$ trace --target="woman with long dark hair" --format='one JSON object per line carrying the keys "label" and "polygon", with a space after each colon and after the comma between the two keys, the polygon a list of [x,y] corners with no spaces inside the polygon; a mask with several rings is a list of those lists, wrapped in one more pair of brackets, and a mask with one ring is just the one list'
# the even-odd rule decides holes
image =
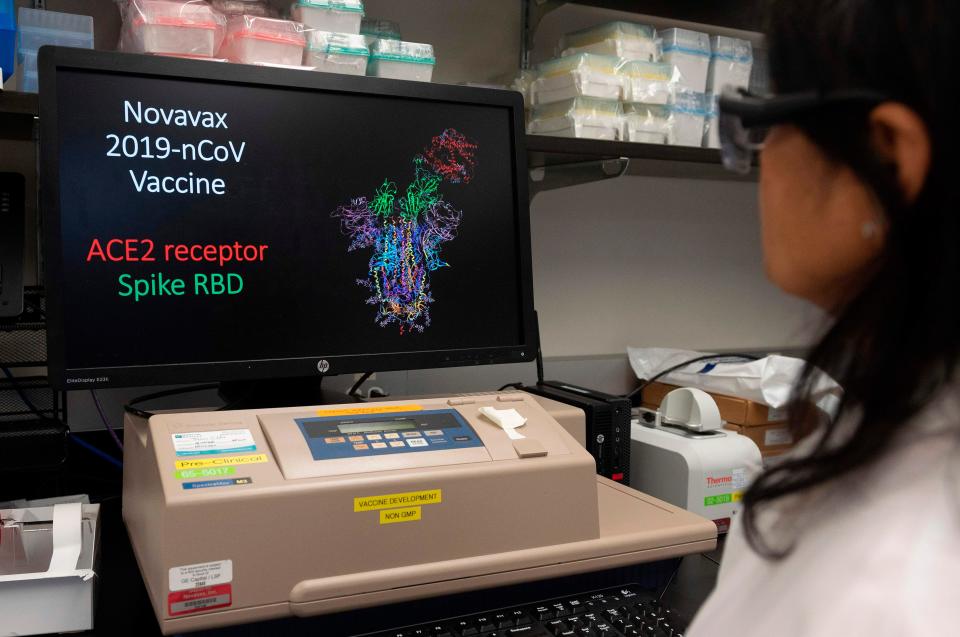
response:
{"label": "woman with long dark hair", "polygon": [[956,605],[960,600],[960,384],[957,373],[960,326],[960,178],[954,154],[960,145],[960,4],[954,0],[774,0],[766,6],[773,97],[728,91],[720,100],[720,129],[725,163],[735,169],[749,168],[752,152],[760,149],[760,193],[765,261],[770,278],[787,292],[813,301],[832,314],[831,326],[809,355],[808,366],[796,389],[790,423],[799,428],[810,420],[809,395],[819,373],[827,373],[845,389],[837,414],[803,441],[790,457],[761,474],[744,496],[744,513],[728,537],[717,587],[692,624],[686,637],[958,635]]}

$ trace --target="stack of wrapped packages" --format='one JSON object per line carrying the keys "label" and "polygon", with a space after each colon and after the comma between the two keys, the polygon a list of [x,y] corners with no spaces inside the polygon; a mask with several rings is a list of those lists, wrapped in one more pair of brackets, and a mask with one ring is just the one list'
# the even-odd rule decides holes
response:
{"label": "stack of wrapped packages", "polygon": [[527,132],[537,134],[673,145],[719,147],[716,131],[716,97],[726,85],[746,88],[749,84],[753,59],[751,41],[676,28],[658,31],[648,25],[619,21],[599,25],[564,35],[559,45],[559,57],[540,64],[535,71],[522,73],[513,86],[524,93],[532,109]]}
{"label": "stack of wrapped packages", "polygon": [[424,81],[430,81],[436,61],[431,44],[405,42],[400,37],[399,27],[395,22],[364,18],[363,0],[298,0],[292,4],[284,19],[266,0],[119,0],[123,19],[119,49],[132,52],[257,65]]}

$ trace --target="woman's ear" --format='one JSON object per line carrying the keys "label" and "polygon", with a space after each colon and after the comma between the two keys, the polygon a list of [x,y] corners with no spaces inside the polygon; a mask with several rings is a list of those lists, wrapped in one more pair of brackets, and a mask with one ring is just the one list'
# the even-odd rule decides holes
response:
{"label": "woman's ear", "polygon": [[931,159],[931,142],[925,123],[915,111],[902,103],[886,102],[876,107],[870,114],[871,135],[874,148],[892,163],[896,165],[899,184],[905,200],[912,204],[922,190],[930,169]]}

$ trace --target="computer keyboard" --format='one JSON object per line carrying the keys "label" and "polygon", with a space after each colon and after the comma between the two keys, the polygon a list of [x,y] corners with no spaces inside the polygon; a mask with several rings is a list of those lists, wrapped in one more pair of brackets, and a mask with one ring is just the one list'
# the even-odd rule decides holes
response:
{"label": "computer keyboard", "polygon": [[511,607],[372,634],[367,637],[682,637],[686,626],[672,611],[658,602],[653,594],[635,585],[607,589],[525,605]]}

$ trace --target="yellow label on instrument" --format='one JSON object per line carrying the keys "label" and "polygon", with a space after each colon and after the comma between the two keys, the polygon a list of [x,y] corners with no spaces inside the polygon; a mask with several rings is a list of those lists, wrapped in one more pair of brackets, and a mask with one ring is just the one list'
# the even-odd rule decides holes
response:
{"label": "yellow label on instrument", "polygon": [[741,501],[743,496],[743,492],[741,491],[737,491],[732,494],[732,502],[739,502]]}
{"label": "yellow label on instrument", "polygon": [[341,409],[317,410],[317,415],[323,417],[350,416],[359,415],[370,415],[422,411],[424,407],[414,404],[406,405],[382,406],[372,406]]}
{"label": "yellow label on instrument", "polygon": [[421,520],[421,506],[393,509],[381,510],[379,513],[379,520],[381,525]]}
{"label": "yellow label on instrument", "polygon": [[268,462],[267,454],[253,454],[247,455],[212,458],[201,458],[180,460],[176,461],[175,466],[176,470],[193,469],[197,469],[211,467],[233,466],[255,464]]}
{"label": "yellow label on instrument", "polygon": [[354,498],[354,511],[357,512],[415,506],[430,504],[437,504],[441,502],[441,489],[423,491],[400,493]]}

